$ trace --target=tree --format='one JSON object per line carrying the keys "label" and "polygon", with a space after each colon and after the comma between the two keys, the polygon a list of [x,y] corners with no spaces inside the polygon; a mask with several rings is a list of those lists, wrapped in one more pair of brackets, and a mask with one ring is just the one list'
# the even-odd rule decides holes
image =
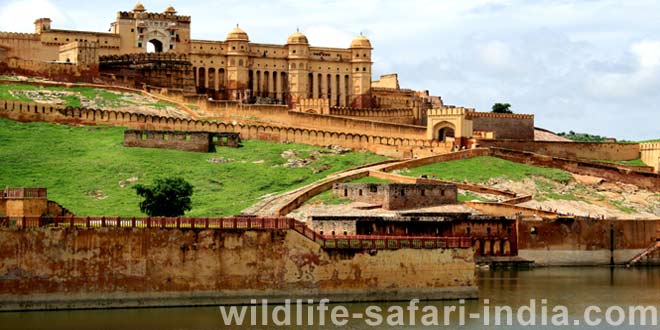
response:
{"label": "tree", "polygon": [[138,196],[145,198],[139,205],[142,212],[150,216],[156,216],[175,217],[184,215],[185,211],[190,211],[192,203],[191,198],[193,191],[193,186],[182,178],[177,177],[173,178],[158,179],[150,186],[141,185],[139,184],[134,187]]}
{"label": "tree", "polygon": [[511,105],[508,103],[495,103],[492,107],[492,112],[495,113],[506,113],[510,114],[514,113],[510,110]]}

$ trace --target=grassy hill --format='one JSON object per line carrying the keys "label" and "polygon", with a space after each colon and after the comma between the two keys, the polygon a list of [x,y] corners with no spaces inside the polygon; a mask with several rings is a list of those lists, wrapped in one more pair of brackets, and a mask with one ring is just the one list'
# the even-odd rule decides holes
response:
{"label": "grassy hill", "polygon": [[[192,216],[220,216],[236,214],[256,202],[260,196],[292,189],[312,182],[335,172],[363,164],[384,160],[386,158],[369,153],[355,152],[339,155],[327,153],[326,149],[304,145],[272,143],[259,141],[244,141],[242,149],[218,148],[216,153],[195,153],[172,150],[122,147],[124,128],[118,127],[68,126],[45,123],[20,123],[0,118],[0,187],[11,186],[48,187],[49,199],[57,201],[78,215],[106,215],[139,216],[138,199],[132,187],[131,178],[137,178],[138,183],[151,183],[156,177],[181,176],[194,185],[193,208],[187,215]],[[282,166],[289,161],[280,154],[293,149],[294,158],[317,158],[303,168],[287,168]]]}
{"label": "grassy hill", "polygon": [[533,176],[545,178],[554,181],[562,183],[567,183],[572,180],[571,174],[565,171],[557,169],[537,167],[513,162],[493,157],[485,156],[461,160],[451,161],[433,164],[410,169],[403,172],[403,175],[418,177],[422,175],[427,175],[430,179],[433,174],[438,179],[457,181],[467,181],[475,183],[483,183],[492,178],[502,177],[514,181],[519,181]]}

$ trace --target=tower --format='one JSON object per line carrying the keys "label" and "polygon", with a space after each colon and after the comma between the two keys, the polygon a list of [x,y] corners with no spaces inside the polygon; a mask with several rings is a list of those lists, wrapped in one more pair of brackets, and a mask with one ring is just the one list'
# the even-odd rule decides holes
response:
{"label": "tower", "polygon": [[35,23],[35,33],[37,34],[41,34],[42,32],[49,31],[51,28],[51,22],[52,22],[50,18],[40,18],[36,20],[35,19],[34,25]]}
{"label": "tower", "polygon": [[249,39],[248,34],[237,26],[233,30],[229,32],[226,38],[227,56],[227,97],[231,100],[237,100],[247,98],[246,90],[250,88],[249,83],[248,71],[249,61]]}
{"label": "tower", "polygon": [[372,67],[371,56],[372,47],[368,38],[367,38],[361,34],[353,39],[350,46],[351,51],[352,77],[352,91],[351,106],[358,108],[368,108],[372,106],[371,97],[371,65]]}
{"label": "tower", "polygon": [[309,67],[309,57],[310,53],[308,40],[305,35],[297,31],[289,37],[287,41],[288,59],[289,70],[288,88],[290,95],[288,105],[293,108],[301,99],[311,97],[308,92],[310,90]]}
{"label": "tower", "polygon": [[153,52],[174,52],[188,54],[190,50],[190,17],[176,15],[176,11],[171,5],[162,13],[148,13],[143,5],[138,2],[131,12],[119,12],[117,15],[117,20],[112,24],[111,31],[121,37],[119,54],[147,52],[149,48],[148,45],[153,46]]}

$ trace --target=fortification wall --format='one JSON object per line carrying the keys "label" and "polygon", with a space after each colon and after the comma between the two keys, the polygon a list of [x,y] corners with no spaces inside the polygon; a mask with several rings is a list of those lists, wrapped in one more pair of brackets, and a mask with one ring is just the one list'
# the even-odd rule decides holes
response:
{"label": "fortification wall", "polygon": [[5,74],[37,76],[59,81],[72,82],[92,82],[94,78],[98,76],[98,65],[80,65],[60,63],[52,63],[12,58],[7,61],[7,67],[3,69],[0,66],[0,73]]}
{"label": "fortification wall", "polygon": [[145,115],[119,111],[90,109],[68,108],[64,109],[51,105],[0,100],[0,116],[19,121],[42,121],[71,124],[122,126],[135,129],[219,132],[232,132],[239,133],[242,139],[254,139],[278,142],[289,142],[321,146],[336,145],[357,150],[367,150],[377,153],[386,153],[399,156],[412,153],[412,149],[422,147],[434,147],[440,149],[446,148],[444,143],[419,139],[396,138],[379,135],[358,134],[299,128],[290,128],[265,125],[202,121],[167,117]]}
{"label": "fortification wall", "polygon": [[639,145],[640,151],[640,157],[643,162],[648,165],[654,168],[655,173],[660,173],[660,142],[653,142],[651,143],[642,143]]}
{"label": "fortification wall", "polygon": [[[254,105],[242,104],[235,101],[211,101],[194,99],[200,102],[196,104],[213,114],[225,119],[235,119],[239,118],[257,121],[264,121],[290,127],[296,127],[346,133],[356,133],[372,135],[381,135],[401,138],[426,140],[426,127],[409,125],[390,122],[388,118],[377,118],[380,120],[368,120],[364,118],[353,118],[330,115],[325,115],[295,111],[289,111],[285,105]],[[444,143],[429,141],[430,145],[439,145]]]}
{"label": "fortification wall", "polygon": [[249,304],[251,299],[263,297],[274,303],[287,298],[330,298],[333,302],[348,301],[467,298],[476,297],[474,251],[470,248],[379,250],[371,252],[359,250],[326,250],[293,230],[265,231],[229,231],[202,229],[52,228],[30,228],[26,229],[0,228],[0,310],[196,305]]}
{"label": "fortification wall", "polygon": [[412,108],[382,109],[373,108],[371,109],[360,109],[340,107],[334,107],[330,109],[330,114],[335,116],[350,117],[356,117],[367,120],[376,121],[383,121],[407,125],[412,125],[416,123]]}
{"label": "fortification wall", "polygon": [[135,147],[156,148],[173,149],[196,152],[209,152],[213,150],[211,137],[209,133],[197,132],[186,132],[156,131],[126,130],[124,133],[124,141],[123,145],[129,147]]}
{"label": "fortification wall", "polygon": [[496,148],[490,148],[491,155],[499,158],[530,165],[563,169],[573,173],[598,177],[617,182],[629,183],[651,191],[660,191],[660,174],[643,171],[635,171],[627,169],[619,168],[617,166],[603,163],[596,163],[584,162],[567,159],[508,149]]}
{"label": "fortification wall", "polygon": [[[519,225],[519,255],[523,258],[532,260],[541,265],[605,265],[610,263],[612,257],[616,264],[624,264],[637,254],[656,241],[656,229],[660,229],[660,220],[599,220],[579,218],[567,220],[521,221]],[[615,242],[611,246],[611,240]]]}
{"label": "fortification wall", "polygon": [[640,148],[638,144],[612,143],[563,142],[551,141],[535,141],[503,140],[497,139],[495,140],[479,140],[477,144],[481,147],[495,147],[525,151],[556,157],[583,160],[606,160],[615,161],[640,159]]}
{"label": "fortification wall", "polygon": [[58,44],[42,44],[39,35],[30,33],[22,33],[0,32],[0,47],[8,49],[7,56],[9,58],[14,58],[31,59],[35,61],[52,61],[57,60],[58,56],[59,48]]}
{"label": "fortification wall", "polygon": [[534,140],[534,115],[516,114],[504,114],[475,112],[471,112],[469,115],[473,122],[473,131],[494,132],[497,139],[511,139]]}

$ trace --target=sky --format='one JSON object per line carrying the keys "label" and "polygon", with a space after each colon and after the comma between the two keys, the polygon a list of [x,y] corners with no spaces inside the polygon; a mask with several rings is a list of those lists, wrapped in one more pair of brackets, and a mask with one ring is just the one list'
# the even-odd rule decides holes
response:
{"label": "sky", "polygon": [[[398,73],[401,87],[428,91],[442,97],[445,103],[488,111],[495,102],[510,103],[514,112],[535,114],[535,126],[559,132],[571,130],[630,140],[660,139],[660,0],[587,0],[581,1],[559,0],[391,0],[319,0],[252,1],[248,0],[208,1],[144,0],[143,4],[149,12],[163,12],[168,5],[173,5],[180,14],[192,16],[192,39],[224,40],[227,33],[237,24],[248,33],[252,42],[285,44],[288,35],[300,28],[313,46],[348,47],[352,38],[362,33],[370,39],[373,47],[373,80],[382,74]],[[32,32],[34,18],[51,17],[55,29],[107,31],[118,11],[131,11],[137,1],[0,0],[0,31]]]}

